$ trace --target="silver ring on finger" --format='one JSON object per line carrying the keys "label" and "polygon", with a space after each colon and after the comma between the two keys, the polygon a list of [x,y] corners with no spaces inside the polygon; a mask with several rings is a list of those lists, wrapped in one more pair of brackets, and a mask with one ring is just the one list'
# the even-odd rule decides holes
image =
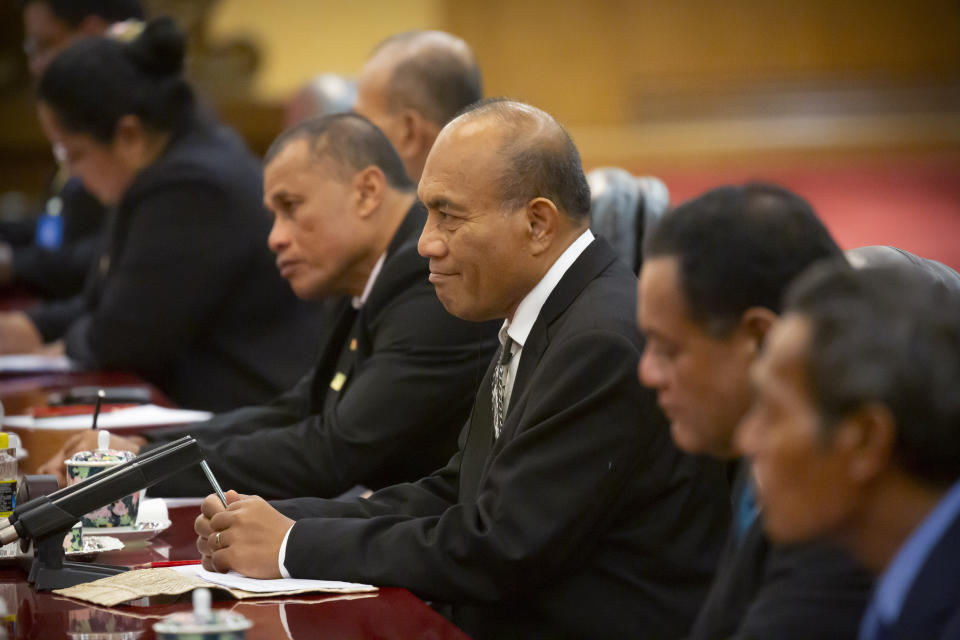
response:
{"label": "silver ring on finger", "polygon": [[221,540],[221,532],[217,531],[215,538],[217,549],[222,549],[223,547]]}

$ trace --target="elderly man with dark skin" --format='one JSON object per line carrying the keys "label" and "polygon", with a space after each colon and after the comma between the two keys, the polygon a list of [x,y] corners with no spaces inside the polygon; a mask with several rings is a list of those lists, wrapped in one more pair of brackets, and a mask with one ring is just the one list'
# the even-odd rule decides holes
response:
{"label": "elderly man with dark skin", "polygon": [[[300,298],[335,297],[328,303],[320,355],[315,366],[294,388],[270,404],[239,409],[194,426],[151,435],[143,452],[190,432],[197,437],[216,476],[227,486],[272,497],[335,496],[359,484],[373,489],[416,478],[443,463],[456,448],[457,423],[464,420],[495,344],[496,325],[463,322],[448,314],[438,302],[427,279],[428,263],[416,253],[417,236],[427,216],[399,159],[386,137],[367,120],[354,114],[340,114],[306,122],[282,133],[265,156],[264,202],[275,218],[269,240],[281,273]],[[154,495],[203,495],[210,487],[199,469],[176,475],[150,489]],[[43,471],[62,470],[62,458],[55,457]]]}
{"label": "elderly man with dark skin", "polygon": [[639,368],[640,380],[657,391],[659,402],[670,421],[673,440],[685,451],[734,462],[733,510],[734,521],[714,584],[694,624],[690,638],[849,638],[854,634],[871,586],[870,576],[842,552],[817,544],[790,546],[770,545],[757,518],[748,464],[737,460],[734,436],[736,426],[750,405],[749,370],[779,312],[782,295],[791,281],[808,266],[822,259],[842,260],[842,254],[808,204],[794,194],[772,185],[753,184],[717,188],[667,213],[646,242],[640,280],[638,326],[648,339]]}
{"label": "elderly man with dark skin", "polygon": [[474,638],[675,637],[685,634],[713,573],[729,515],[727,487],[720,464],[684,455],[672,446],[665,421],[634,376],[642,344],[633,325],[636,279],[611,248],[588,231],[589,192],[574,142],[550,115],[522,103],[489,100],[459,117],[443,129],[427,160],[418,192],[429,213],[418,248],[430,261],[430,279],[442,304],[454,315],[471,320],[503,319],[500,353],[490,365],[460,438],[460,449],[445,467],[415,483],[395,486],[351,502],[306,498],[269,504],[260,498],[227,492],[228,509],[208,496],[196,524],[204,567],[262,578],[288,576],[339,579],[405,587],[446,606],[452,620]]}
{"label": "elderly man with dark skin", "polygon": [[923,266],[914,265],[850,270],[839,266],[823,267],[807,274],[790,289],[783,320],[774,328],[764,353],[751,372],[756,392],[752,408],[738,430],[738,444],[754,465],[765,526],[771,538],[786,544],[826,538],[849,550],[880,577],[858,632],[861,640],[960,639],[960,411],[960,295]]}

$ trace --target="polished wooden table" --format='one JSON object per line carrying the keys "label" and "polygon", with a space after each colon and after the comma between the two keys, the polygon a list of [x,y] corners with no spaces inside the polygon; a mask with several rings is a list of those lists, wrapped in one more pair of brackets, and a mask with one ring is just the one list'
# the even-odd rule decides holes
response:
{"label": "polished wooden table", "polygon": [[[348,596],[297,595],[286,598],[238,600],[215,594],[215,607],[231,609],[242,614],[255,624],[246,634],[248,640],[361,639],[401,639],[456,640],[467,639],[466,635],[407,590],[385,587],[375,594],[359,594]],[[34,590],[26,581],[27,562],[0,566],[0,594],[10,615],[7,623],[10,638],[97,640],[149,640],[155,637],[151,626],[166,614],[191,609],[189,593],[172,602],[167,598],[108,608]],[[30,407],[45,405],[47,393],[75,386],[111,386],[140,385],[151,389],[154,404],[171,406],[166,397],[134,375],[120,373],[76,372],[22,376],[0,376],[0,397],[8,413],[23,413]],[[149,562],[198,558],[193,524],[200,507],[174,507],[169,510],[172,526],[150,542],[99,555],[95,560],[99,563],[133,566]],[[55,452],[73,431],[16,430],[30,453],[29,464],[21,465],[21,472],[34,468]]]}
{"label": "polished wooden table", "polygon": [[[215,608],[233,609],[255,623],[247,633],[247,640],[362,639],[402,639],[463,640],[466,635],[405,589],[385,588],[376,593],[347,596],[298,595],[287,598],[262,598],[246,600],[221,599],[214,589]],[[35,590],[26,582],[26,573],[19,566],[0,567],[0,595],[15,618],[7,623],[11,638],[97,640],[149,640],[156,637],[151,626],[166,614],[191,609],[189,593],[172,602],[168,599],[107,608]],[[155,561],[198,558],[192,526],[199,507],[170,508],[172,526],[148,544],[100,554],[96,562],[129,566]]]}

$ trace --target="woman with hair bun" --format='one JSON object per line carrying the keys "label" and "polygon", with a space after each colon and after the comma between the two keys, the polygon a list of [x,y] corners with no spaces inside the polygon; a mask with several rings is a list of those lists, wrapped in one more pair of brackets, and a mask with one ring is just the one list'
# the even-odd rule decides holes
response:
{"label": "woman with hair bun", "polygon": [[170,18],[158,18],[128,43],[103,37],[81,40],[59,54],[46,70],[38,86],[40,120],[55,149],[92,194],[112,208],[103,255],[88,278],[82,298],[0,318],[0,352],[32,351],[60,338],[66,354],[89,368],[132,371],[151,381],[181,406],[218,411],[267,400],[292,385],[310,365],[319,330],[315,306],[297,300],[277,271],[266,243],[271,221],[262,207],[261,167],[237,136],[197,108],[193,92],[183,77],[185,40]]}

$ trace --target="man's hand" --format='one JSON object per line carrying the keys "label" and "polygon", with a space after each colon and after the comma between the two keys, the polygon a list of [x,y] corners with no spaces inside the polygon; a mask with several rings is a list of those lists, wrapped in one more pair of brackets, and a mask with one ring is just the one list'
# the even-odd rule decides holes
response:
{"label": "man's hand", "polygon": [[243,495],[231,490],[225,493],[228,505],[226,510],[215,493],[206,497],[201,506],[202,513],[195,522],[195,530],[198,535],[197,547],[201,554],[203,567],[208,570],[222,572],[233,570],[249,577],[264,579],[281,578],[278,562],[280,548],[284,537],[294,521],[282,515],[260,497]]}
{"label": "man's hand", "polygon": [[[37,473],[42,474],[56,475],[62,487],[66,485],[66,477],[64,461],[79,451],[97,450],[98,446],[98,430],[89,429],[68,439],[61,449],[42,465],[38,468]],[[131,451],[138,454],[142,445],[146,443],[145,439],[139,436],[122,437],[111,434],[109,448]]]}
{"label": "man's hand", "polygon": [[43,340],[37,328],[24,312],[9,312],[0,314],[0,354],[30,353],[38,351],[43,345]]}

